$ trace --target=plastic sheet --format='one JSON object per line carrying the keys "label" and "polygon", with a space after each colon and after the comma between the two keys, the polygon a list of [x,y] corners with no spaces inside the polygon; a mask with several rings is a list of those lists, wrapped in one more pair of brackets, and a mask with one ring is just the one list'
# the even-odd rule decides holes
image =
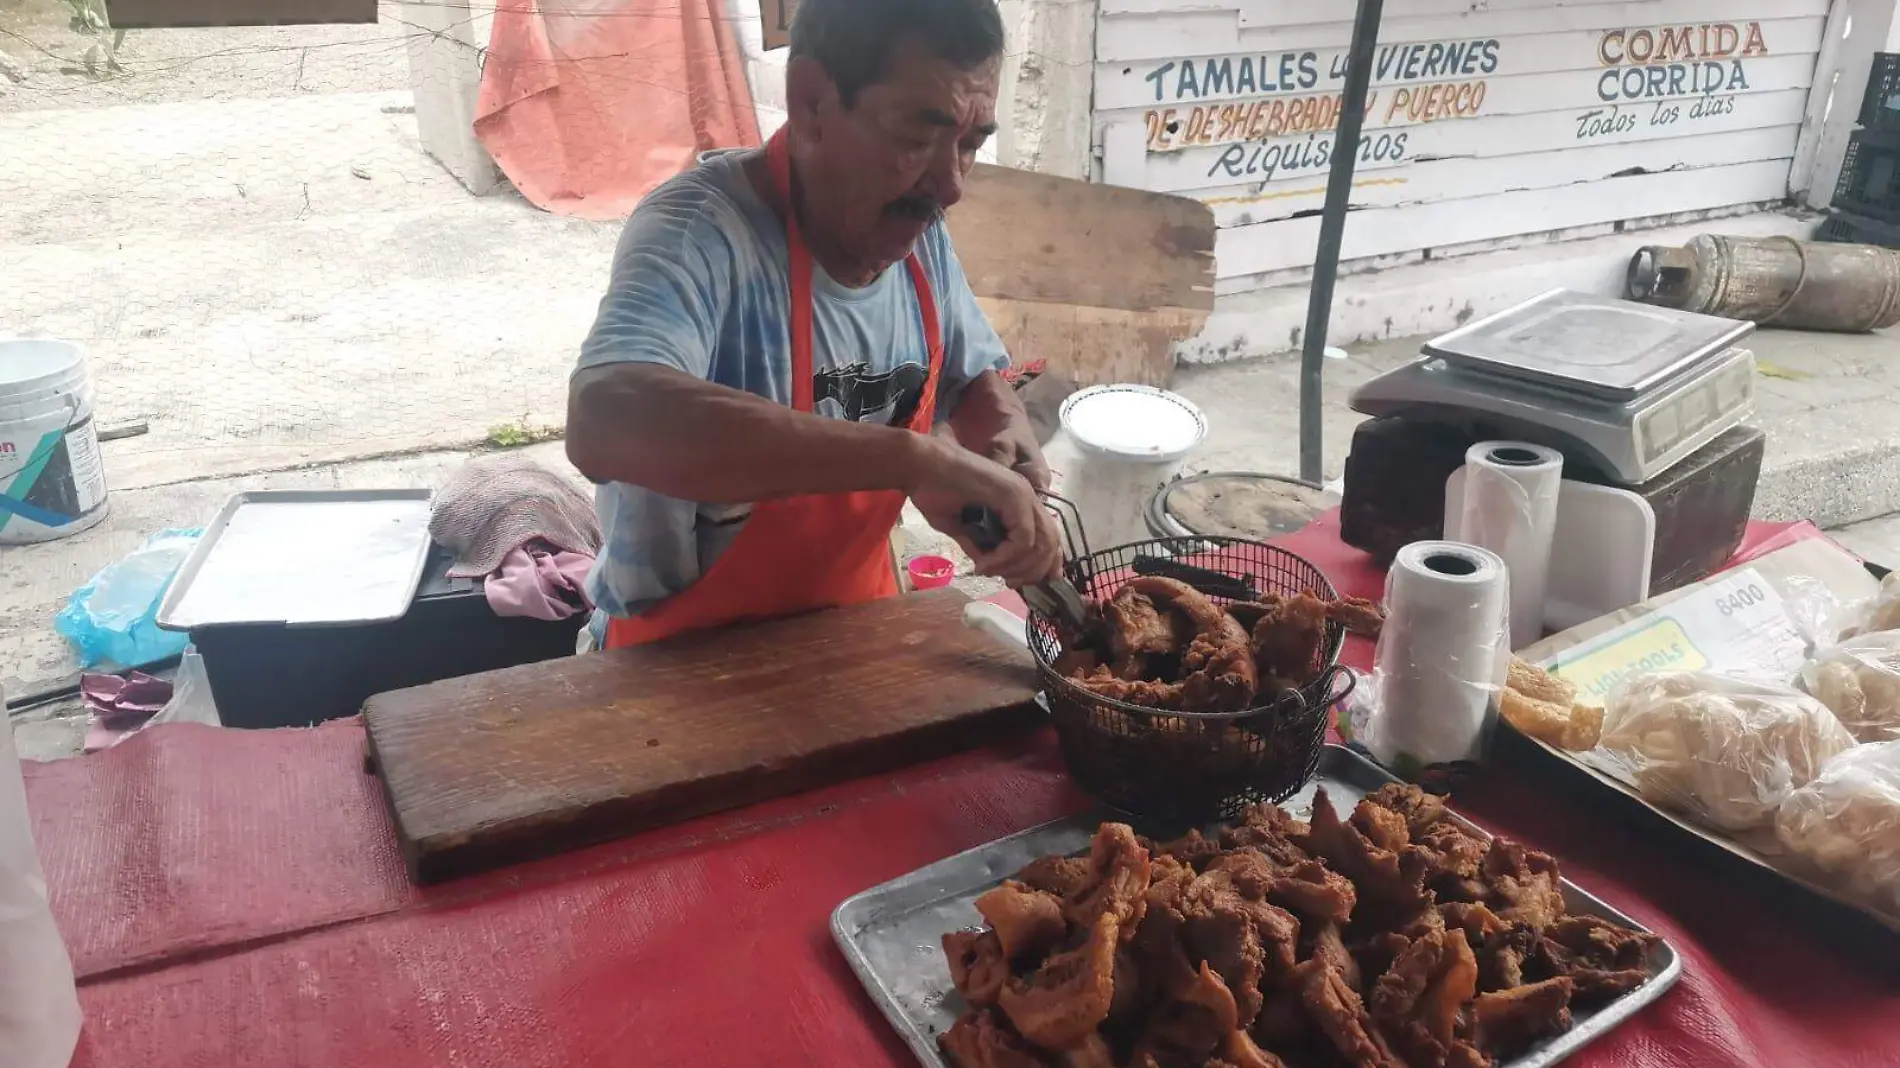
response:
{"label": "plastic sheet", "polygon": [[1801,668],[1800,679],[1805,690],[1829,708],[1857,741],[1865,743],[1900,740],[1900,632],[1884,631],[1864,634],[1820,650]]}
{"label": "plastic sheet", "polygon": [[1508,618],[1509,580],[1503,560],[1489,550],[1452,542],[1418,542],[1399,550],[1388,576],[1385,603],[1389,613],[1376,649],[1370,693],[1356,711],[1355,732],[1379,761],[1404,777],[1414,777],[1421,767],[1480,758],[1496,719],[1498,694],[1504,683],[1509,660]]}
{"label": "plastic sheet", "polygon": [[1810,654],[1838,643],[1871,634],[1900,630],[1900,573],[1887,575],[1870,598],[1842,598],[1819,579],[1809,576],[1792,576],[1787,581],[1789,595],[1785,602],[1786,610],[1809,642]]}
{"label": "plastic sheet", "polygon": [[21,771],[10,724],[0,716],[0,1062],[8,1068],[65,1068],[72,1056],[82,1023],[71,961],[49,908],[46,883],[34,844]]}
{"label": "plastic sheet", "polygon": [[166,723],[195,723],[210,726],[221,726],[221,720],[201,656],[193,649],[187,649],[181,659],[180,665],[173,679],[174,689],[172,698],[145,727]]}
{"label": "plastic sheet", "polygon": [[1878,899],[1884,908],[1900,910],[1900,740],[1855,747],[1829,760],[1814,781],[1792,792],[1779,809],[1776,824],[1777,837],[1786,848],[1808,859],[1848,891]]}
{"label": "plastic sheet", "polygon": [[161,630],[156,623],[157,611],[176,573],[198,540],[200,530],[170,529],[154,534],[139,548],[95,574],[71,596],[68,606],[55,617],[55,630],[75,646],[82,668],[108,662],[129,668],[150,664],[182,653],[189,641],[188,635]]}
{"label": "plastic sheet", "polygon": [[1900,573],[1893,573],[1884,578],[1874,599],[1864,604],[1849,606],[1840,633],[1843,640],[1866,634],[1900,630]]}
{"label": "plastic sheet", "polygon": [[1784,601],[1784,609],[1805,641],[1809,655],[1836,643],[1850,611],[1822,580],[1808,575],[1789,575],[1785,581],[1787,595]]}
{"label": "plastic sheet", "polygon": [[1637,677],[1614,692],[1608,702],[1600,748],[1622,764],[1632,784],[1647,801],[1682,812],[1707,826],[1736,833],[1769,824],[1789,794],[1813,780],[1826,761],[1855,745],[1854,739],[1827,708],[1811,696],[1785,686],[1700,673],[1664,673]]}

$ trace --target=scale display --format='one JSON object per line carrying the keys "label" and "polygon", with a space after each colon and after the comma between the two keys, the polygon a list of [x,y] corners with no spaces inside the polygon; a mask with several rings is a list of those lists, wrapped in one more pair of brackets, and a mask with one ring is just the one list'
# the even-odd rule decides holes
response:
{"label": "scale display", "polygon": [[1610,477],[1630,486],[1646,482],[1742,421],[1753,411],[1755,368],[1753,353],[1734,344],[1753,330],[1753,324],[1556,290],[1426,343],[1420,359],[1363,384],[1350,398],[1353,409],[1372,416],[1408,414],[1448,422],[1481,421],[1524,439],[1592,456]]}

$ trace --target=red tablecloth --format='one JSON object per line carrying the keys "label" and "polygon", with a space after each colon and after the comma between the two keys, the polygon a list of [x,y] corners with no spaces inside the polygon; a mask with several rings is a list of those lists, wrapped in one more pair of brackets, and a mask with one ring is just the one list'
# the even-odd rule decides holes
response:
{"label": "red tablecloth", "polygon": [[[349,720],[308,731],[223,731],[186,725],[155,728],[102,755],[27,768],[28,789],[56,910],[81,974],[87,1026],[76,1065],[92,1068],[223,1068],[257,1065],[333,1068],[780,1065],[906,1065],[910,1057],[870,1004],[829,939],[829,911],[850,894],[970,846],[1083,808],[1047,735],[971,753],[436,888],[410,888],[399,865],[377,785],[362,769],[362,727]],[[1675,992],[1574,1059],[1577,1066],[1863,1066],[1900,1064],[1900,989],[1857,955],[1817,947],[1813,932],[1718,872],[1688,864],[1669,840],[1632,835],[1599,814],[1553,799],[1519,772],[1497,767],[1456,801],[1479,821],[1556,854],[1577,881],[1668,937],[1685,957],[1686,976]],[[1322,525],[1293,540],[1347,590],[1377,588],[1377,572]],[[1761,527],[1754,542],[1789,533]]]}

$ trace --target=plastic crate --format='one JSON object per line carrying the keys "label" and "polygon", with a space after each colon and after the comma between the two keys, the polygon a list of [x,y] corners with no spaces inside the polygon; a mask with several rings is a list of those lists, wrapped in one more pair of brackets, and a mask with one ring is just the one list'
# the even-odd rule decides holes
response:
{"label": "plastic crate", "polygon": [[1865,244],[1900,249],[1900,225],[1872,220],[1835,209],[1830,211],[1829,217],[1823,221],[1812,239],[1817,242]]}
{"label": "plastic crate", "polygon": [[572,655],[587,612],[559,621],[497,616],[486,602],[484,579],[449,579],[450,554],[434,545],[414,601],[402,619],[380,623],[306,627],[247,625],[203,628],[192,633],[224,726],[238,728],[305,726],[355,714],[370,695],[450,678]]}
{"label": "plastic crate", "polygon": [[1874,54],[1858,118],[1859,125],[1872,129],[1900,128],[1900,53],[1879,52]]}
{"label": "plastic crate", "polygon": [[1883,222],[1900,223],[1900,129],[1864,129],[1853,131],[1843,157],[1841,169],[1831,203],[1832,207],[1849,214]]}

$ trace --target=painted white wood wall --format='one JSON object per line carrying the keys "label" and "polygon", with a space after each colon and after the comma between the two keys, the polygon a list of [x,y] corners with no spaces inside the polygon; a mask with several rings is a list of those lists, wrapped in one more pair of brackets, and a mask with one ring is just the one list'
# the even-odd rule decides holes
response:
{"label": "painted white wood wall", "polygon": [[[1341,258],[1347,261],[1784,198],[1832,0],[1387,0]],[[1221,229],[1217,243],[1218,292],[1236,294],[1285,280],[1313,259],[1353,14],[1352,0],[1102,0],[1097,31],[1094,120],[1104,182],[1194,196],[1212,205]]]}

